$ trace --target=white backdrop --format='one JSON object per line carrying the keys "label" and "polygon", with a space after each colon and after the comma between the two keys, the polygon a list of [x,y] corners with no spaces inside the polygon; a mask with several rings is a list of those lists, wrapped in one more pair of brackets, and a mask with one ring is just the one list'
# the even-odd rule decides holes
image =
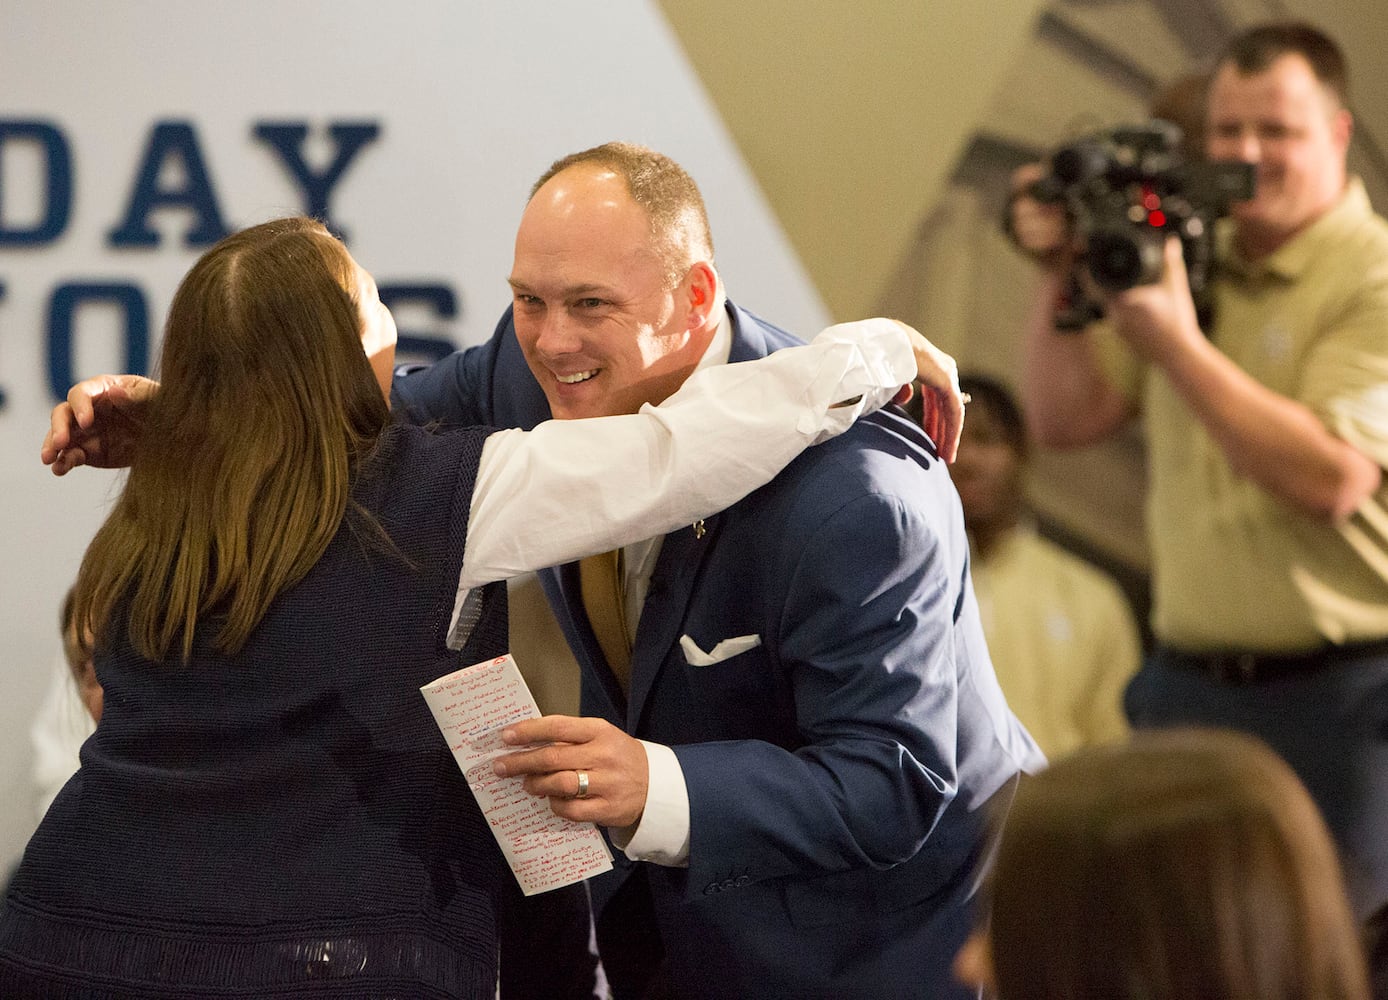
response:
{"label": "white backdrop", "polygon": [[[469,344],[486,338],[505,304],[513,233],[530,184],[556,157],[612,138],[641,142],[671,154],[699,181],[709,204],[721,270],[735,299],[807,335],[825,323],[825,312],[657,8],[641,0],[607,0],[599,4],[422,0],[388,5],[372,0],[243,0],[236,4],[166,0],[6,0],[0,7],[0,551],[0,832],[0,871],[17,857],[35,822],[28,728],[58,649],[56,609],[119,479],[90,469],[56,480],[36,458],[51,405],[49,338],[68,329],[74,376],[126,369],[124,313],[108,304],[77,308],[69,325],[49,320],[54,293],[63,287],[114,284],[132,287],[147,304],[152,359],[172,288],[202,248],[184,245],[199,218],[186,192],[212,193],[220,219],[231,228],[306,209],[302,186],[274,148],[254,135],[257,124],[302,122],[310,128],[304,156],[311,172],[324,173],[336,152],[327,132],[332,123],[375,124],[380,132],[358,150],[328,194],[331,220],[346,231],[352,252],[382,284],[443,285],[459,304],[451,320],[418,305],[396,311],[402,330]],[[71,197],[65,226],[47,181],[53,161],[32,126],[70,156]],[[155,235],[155,246],[112,244],[138,188],[151,208],[138,220]],[[205,167],[205,186],[190,168],[189,153]],[[180,139],[176,148],[153,141],[155,135]]]}

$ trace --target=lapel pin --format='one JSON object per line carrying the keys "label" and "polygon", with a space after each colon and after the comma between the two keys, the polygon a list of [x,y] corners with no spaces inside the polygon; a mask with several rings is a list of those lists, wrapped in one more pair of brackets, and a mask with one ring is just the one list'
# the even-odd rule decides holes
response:
{"label": "lapel pin", "polygon": [[695,521],[692,526],[695,538],[700,539],[705,536],[706,531],[704,519],[701,518]]}

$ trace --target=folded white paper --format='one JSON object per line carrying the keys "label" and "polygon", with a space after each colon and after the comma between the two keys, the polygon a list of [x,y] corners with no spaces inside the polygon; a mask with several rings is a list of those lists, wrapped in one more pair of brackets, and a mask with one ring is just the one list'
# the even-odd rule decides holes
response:
{"label": "folded white paper", "polygon": [[523,790],[521,777],[497,777],[490,764],[497,757],[517,750],[502,743],[500,732],[506,725],[541,714],[510,653],[494,660],[468,667],[440,678],[420,689],[525,895],[562,887],[612,869],[611,855],[600,832],[592,823],[576,823],[553,814],[545,797],[532,796]]}

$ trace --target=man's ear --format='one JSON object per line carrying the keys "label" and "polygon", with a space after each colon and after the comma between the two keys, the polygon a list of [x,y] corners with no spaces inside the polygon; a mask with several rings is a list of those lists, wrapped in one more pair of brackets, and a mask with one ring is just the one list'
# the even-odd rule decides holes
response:
{"label": "man's ear", "polygon": [[1350,111],[1344,108],[1339,108],[1333,115],[1331,123],[1332,133],[1339,148],[1343,151],[1348,150],[1353,134],[1353,117]]}
{"label": "man's ear", "polygon": [[718,303],[718,282],[717,275],[711,264],[705,261],[699,261],[691,266],[683,282],[683,291],[687,298],[689,311],[688,324],[689,329],[698,329],[708,323]]}

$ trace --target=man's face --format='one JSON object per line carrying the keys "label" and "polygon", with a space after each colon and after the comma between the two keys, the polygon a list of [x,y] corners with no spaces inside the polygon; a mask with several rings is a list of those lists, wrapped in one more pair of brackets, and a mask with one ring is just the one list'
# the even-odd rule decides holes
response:
{"label": "man's face", "polygon": [[1266,252],[1276,248],[1331,208],[1344,190],[1345,160],[1351,127],[1349,115],[1315,76],[1308,62],[1298,54],[1285,54],[1274,61],[1266,71],[1245,76],[1231,63],[1220,66],[1209,90],[1207,150],[1210,159],[1240,160],[1256,165],[1256,192],[1252,199],[1235,205],[1232,212],[1245,247]]}
{"label": "man's face", "polygon": [[546,394],[553,417],[562,419],[634,413],[646,402],[658,403],[674,392],[697,365],[708,342],[692,332],[697,322],[690,309],[690,276],[671,289],[651,236],[647,213],[631,199],[623,178],[600,167],[581,163],[554,176],[536,193],[523,214],[517,236],[511,277],[516,333],[527,363]]}
{"label": "man's face", "polygon": [[1022,460],[997,417],[986,407],[974,403],[964,424],[956,460],[951,469],[951,475],[960,498],[966,524],[972,531],[1005,528],[1015,521],[1020,506],[1022,493]]}

